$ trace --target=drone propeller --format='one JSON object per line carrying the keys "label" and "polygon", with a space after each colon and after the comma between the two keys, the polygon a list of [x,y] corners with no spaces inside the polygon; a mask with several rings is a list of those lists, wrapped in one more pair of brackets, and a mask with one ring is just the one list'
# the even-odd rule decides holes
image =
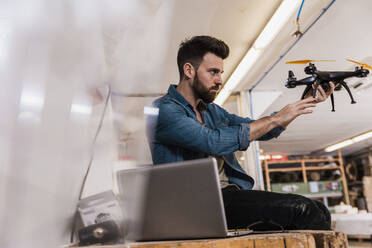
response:
{"label": "drone propeller", "polygon": [[313,60],[310,59],[306,60],[301,60],[291,61],[287,61],[286,64],[306,64],[312,62],[333,62],[336,60]]}
{"label": "drone propeller", "polygon": [[372,70],[372,66],[371,66],[367,64],[355,61],[350,59],[345,59],[350,62],[355,63],[363,67],[363,68]]}

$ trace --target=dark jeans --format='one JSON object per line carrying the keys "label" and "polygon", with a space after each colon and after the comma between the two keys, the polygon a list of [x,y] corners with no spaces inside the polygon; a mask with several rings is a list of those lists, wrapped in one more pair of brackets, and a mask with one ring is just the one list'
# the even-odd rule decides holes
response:
{"label": "dark jeans", "polygon": [[278,230],[282,229],[287,230],[330,230],[331,220],[330,215],[328,210],[321,202],[309,199],[300,195],[269,192],[253,190],[241,190],[234,186],[228,186],[222,190],[223,197],[228,228],[232,229],[249,228],[255,230]]}

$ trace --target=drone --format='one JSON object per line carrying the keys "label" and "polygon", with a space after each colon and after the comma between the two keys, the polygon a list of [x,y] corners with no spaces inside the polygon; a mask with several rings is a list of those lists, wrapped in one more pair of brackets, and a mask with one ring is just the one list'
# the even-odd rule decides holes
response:
{"label": "drone", "polygon": [[[288,80],[285,85],[288,88],[295,88],[296,86],[307,85],[302,95],[301,99],[304,99],[305,95],[312,89],[312,85],[315,83],[313,92],[313,96],[315,99],[317,90],[320,85],[326,92],[330,90],[330,86],[329,82],[331,81],[339,85],[334,89],[338,90],[344,87],[348,93],[351,100],[351,105],[356,103],[350,90],[347,84],[344,79],[352,77],[358,77],[360,78],[365,77],[369,74],[369,70],[363,68],[372,69],[372,66],[362,63],[353,60],[347,59],[347,61],[355,63],[361,66],[360,67],[356,67],[354,71],[318,71],[314,64],[310,62],[331,61],[333,60],[305,60],[289,61],[285,64],[310,64],[304,68],[305,73],[311,76],[298,80],[296,78],[291,70],[288,73]],[[334,97],[332,92],[331,96],[332,112],[335,112],[334,103]]]}

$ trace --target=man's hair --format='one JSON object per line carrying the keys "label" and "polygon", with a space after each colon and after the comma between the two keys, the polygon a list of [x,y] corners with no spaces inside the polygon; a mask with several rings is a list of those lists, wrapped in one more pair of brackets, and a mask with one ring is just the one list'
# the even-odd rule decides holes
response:
{"label": "man's hair", "polygon": [[195,36],[188,40],[187,39],[181,43],[178,51],[177,60],[178,67],[180,76],[180,80],[182,80],[184,76],[184,72],[183,68],[184,64],[188,62],[192,64],[196,71],[197,70],[205,54],[209,52],[212,53],[221,58],[224,59],[229,56],[229,49],[228,45],[221,40],[219,40],[213,37],[207,36]]}

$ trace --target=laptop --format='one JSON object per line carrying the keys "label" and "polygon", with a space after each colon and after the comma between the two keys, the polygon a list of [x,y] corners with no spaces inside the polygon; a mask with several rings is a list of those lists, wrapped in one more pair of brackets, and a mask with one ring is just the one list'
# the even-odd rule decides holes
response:
{"label": "laptop", "polygon": [[192,160],[155,166],[147,166],[139,168],[117,171],[119,194],[119,199],[122,206],[124,218],[123,225],[124,236],[126,240],[141,241],[173,240],[188,239],[213,238],[244,235],[250,233],[251,230],[228,232],[219,180],[216,160],[212,158]]}

